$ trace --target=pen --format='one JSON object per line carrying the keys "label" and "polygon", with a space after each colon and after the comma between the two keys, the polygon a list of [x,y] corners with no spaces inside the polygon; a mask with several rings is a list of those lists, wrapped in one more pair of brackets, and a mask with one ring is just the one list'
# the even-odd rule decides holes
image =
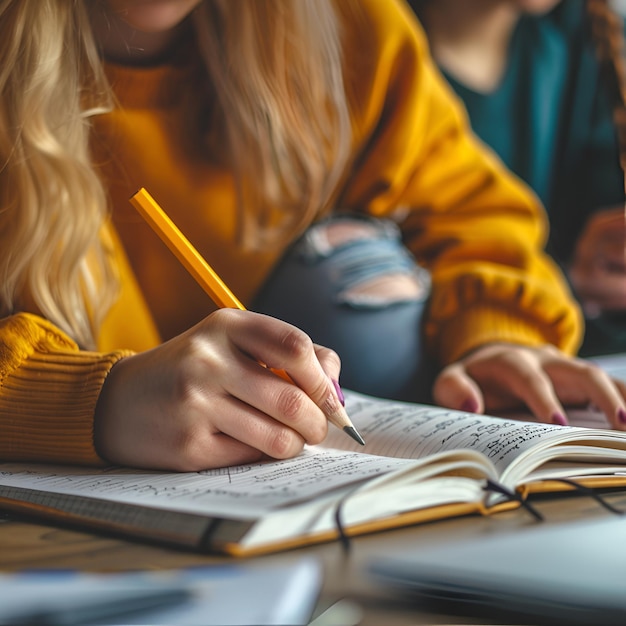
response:
{"label": "pen", "polygon": [[[245,310],[243,305],[158,204],[145,188],[141,188],[130,200],[131,204],[136,208],[141,215],[218,307]],[[365,445],[365,442],[352,423],[345,410],[341,409],[326,415],[328,420],[347,434],[361,445]],[[272,372],[293,383],[286,372],[270,368]]]}

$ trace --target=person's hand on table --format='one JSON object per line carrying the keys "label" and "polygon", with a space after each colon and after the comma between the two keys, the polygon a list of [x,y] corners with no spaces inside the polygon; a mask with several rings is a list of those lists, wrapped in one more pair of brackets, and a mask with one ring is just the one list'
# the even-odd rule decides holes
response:
{"label": "person's hand on table", "polygon": [[473,412],[497,414],[501,411],[526,408],[541,422],[560,424],[567,424],[565,406],[595,405],[605,414],[614,428],[626,431],[626,384],[609,378],[608,374],[592,363],[567,356],[552,346],[533,348],[504,343],[487,345],[477,349],[458,361],[444,368],[435,381],[434,390],[434,399],[436,403],[449,408]]}
{"label": "person's hand on table", "polygon": [[573,287],[588,317],[594,317],[603,312],[626,311],[626,220],[625,207],[621,207],[599,211],[590,217],[577,243],[569,271],[569,276]]}
{"label": "person's hand on table", "polygon": [[[277,319],[246,311],[221,308],[191,329],[154,349],[122,359],[112,369],[103,387],[96,412],[95,438],[98,454],[111,463],[157,469],[193,471],[255,461],[265,457],[286,458],[297,455],[306,443],[319,444],[327,434],[327,419],[320,406],[330,410],[339,401],[332,381],[339,378],[340,360],[333,351],[314,344],[304,332]],[[296,384],[291,384],[260,364],[285,370]]]}

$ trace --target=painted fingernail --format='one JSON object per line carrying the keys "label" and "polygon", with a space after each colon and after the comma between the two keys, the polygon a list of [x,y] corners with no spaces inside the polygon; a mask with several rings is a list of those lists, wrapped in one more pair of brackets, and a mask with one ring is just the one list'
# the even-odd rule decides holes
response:
{"label": "painted fingernail", "polygon": [[332,379],[332,382],[341,405],[345,407],[345,398],[340,386],[339,385],[338,381]]}
{"label": "painted fingernail", "polygon": [[618,418],[621,423],[626,423],[626,410],[625,410],[622,408],[621,407],[618,411]]}
{"label": "painted fingernail", "polygon": [[461,410],[467,412],[474,413],[477,411],[478,407],[477,402],[473,399],[468,399],[463,402],[463,403],[461,407]]}
{"label": "painted fingernail", "polygon": [[559,413],[556,413],[552,415],[552,422],[555,424],[563,426],[569,425],[568,424],[567,418],[563,415]]}

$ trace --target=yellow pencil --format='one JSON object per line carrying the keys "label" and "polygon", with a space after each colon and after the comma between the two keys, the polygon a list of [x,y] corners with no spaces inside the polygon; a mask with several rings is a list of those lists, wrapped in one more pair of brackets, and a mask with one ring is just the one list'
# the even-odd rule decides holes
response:
{"label": "yellow pencil", "polygon": [[[234,308],[245,310],[243,305],[158,204],[145,188],[141,188],[130,200],[131,203],[186,269],[211,298],[216,305],[221,308]],[[361,445],[366,444],[352,423],[344,409],[340,409],[330,414],[326,414],[327,419],[336,426],[341,429]],[[286,372],[270,368],[272,372],[293,383]]]}

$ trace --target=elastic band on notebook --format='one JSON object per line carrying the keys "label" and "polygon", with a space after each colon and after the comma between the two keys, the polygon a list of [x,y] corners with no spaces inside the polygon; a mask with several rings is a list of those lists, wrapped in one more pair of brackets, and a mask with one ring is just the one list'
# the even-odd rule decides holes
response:
{"label": "elastic band on notebook", "polygon": [[617,515],[625,515],[626,511],[621,510],[615,507],[606,500],[595,490],[579,483],[571,479],[563,478],[553,478],[552,480],[566,484],[572,487],[584,495],[590,497],[607,510]]}
{"label": "elastic band on notebook", "polygon": [[334,513],[335,526],[338,534],[338,539],[342,547],[345,554],[349,554],[351,547],[351,542],[344,525],[342,519],[343,506],[351,495],[352,495],[356,492],[358,488],[355,488],[344,495],[337,503]]}
{"label": "elastic band on notebook", "polygon": [[516,501],[538,521],[544,521],[543,515],[524,498],[518,493],[509,489],[498,483],[489,479],[487,479],[484,489],[485,491],[498,493],[506,496],[511,501]]}
{"label": "elastic band on notebook", "polygon": [[[526,510],[538,521],[544,521],[543,515],[525,499],[518,493],[510,490],[498,483],[488,479],[483,490],[497,493],[506,496],[508,500],[517,502]],[[338,535],[338,539],[345,553],[349,553],[351,548],[351,541],[342,519],[343,508],[348,499],[357,491],[358,487],[344,495],[338,502],[335,508],[334,517],[335,525]]]}

